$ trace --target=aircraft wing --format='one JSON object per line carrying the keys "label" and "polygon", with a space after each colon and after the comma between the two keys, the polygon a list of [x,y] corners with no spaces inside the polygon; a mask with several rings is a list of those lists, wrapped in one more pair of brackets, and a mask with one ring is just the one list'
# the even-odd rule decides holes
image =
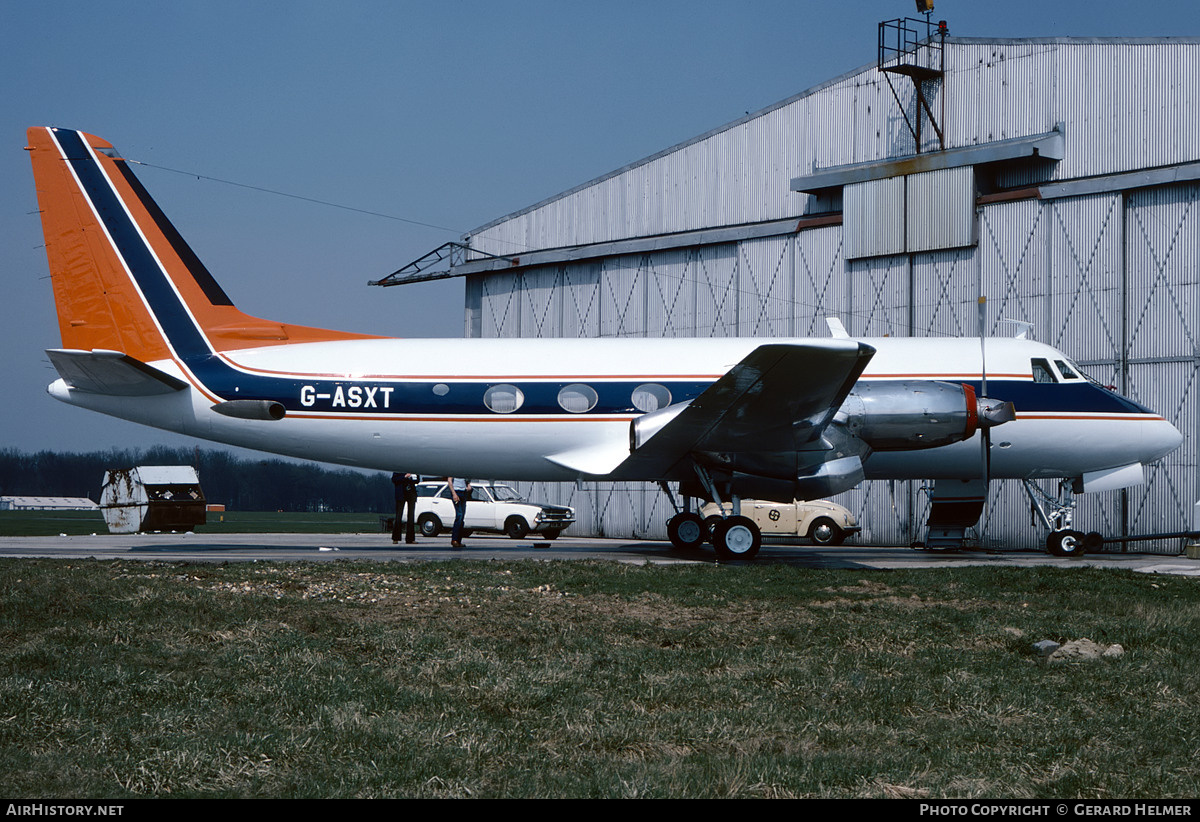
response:
{"label": "aircraft wing", "polygon": [[875,352],[874,348],[848,339],[807,343],[773,343],[759,346],[690,403],[671,406],[635,419],[630,443],[617,443],[549,457],[553,462],[589,474],[612,474],[613,478],[669,475],[676,464],[693,452],[763,452],[795,450],[819,438]]}
{"label": "aircraft wing", "polygon": [[74,390],[96,394],[133,397],[172,393],[187,387],[187,383],[121,352],[100,349],[89,351],[66,349],[51,349],[46,351],[53,365],[67,385]]}

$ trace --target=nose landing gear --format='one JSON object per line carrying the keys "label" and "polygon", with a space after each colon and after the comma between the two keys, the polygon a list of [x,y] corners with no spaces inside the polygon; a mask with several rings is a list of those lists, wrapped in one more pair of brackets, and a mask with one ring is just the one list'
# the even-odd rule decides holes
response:
{"label": "nose landing gear", "polygon": [[1065,479],[1059,482],[1058,497],[1052,497],[1028,480],[1022,481],[1034,511],[1049,532],[1046,539],[1047,551],[1054,556],[1069,557],[1079,557],[1090,551],[1098,551],[1103,545],[1103,536],[1096,531],[1085,533],[1072,529],[1073,512],[1076,504],[1071,480]]}

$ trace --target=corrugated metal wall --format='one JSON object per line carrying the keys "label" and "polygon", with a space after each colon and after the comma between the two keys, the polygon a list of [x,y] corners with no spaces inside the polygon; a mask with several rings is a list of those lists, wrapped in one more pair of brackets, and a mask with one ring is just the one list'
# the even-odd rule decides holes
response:
{"label": "corrugated metal wall", "polygon": [[[849,260],[842,225],[829,225],[780,236],[473,275],[468,280],[468,306],[481,336],[826,336],[825,316],[840,316],[851,335],[976,336],[978,297],[988,297],[987,333],[1015,334],[1011,319],[1032,325],[1032,337],[1062,348],[1094,376],[1165,415],[1185,434],[1185,445],[1150,471],[1146,487],[1080,497],[1076,526],[1110,535],[1187,529],[1200,486],[1197,443],[1200,315],[1200,186],[1180,184],[1049,200],[1030,199],[979,206],[972,221],[975,246]],[[910,153],[912,140],[887,86],[875,70],[867,68],[488,227],[474,236],[475,246],[500,253],[519,247],[540,249],[799,216],[811,200],[788,190],[788,179],[822,167]],[[1200,42],[1031,41],[994,43],[956,40],[947,51],[948,81],[925,88],[938,112],[945,92],[947,143],[969,145],[1048,131],[1064,122],[1067,155],[1060,163],[1002,171],[1002,184],[1070,179],[1200,160],[1200,130],[1192,128],[1200,92]],[[576,507],[579,533],[664,538],[669,506],[657,488],[635,484],[525,485],[536,497]],[[872,482],[838,498],[861,517],[865,542],[903,544],[921,535],[929,496],[917,483]],[[1033,548],[1040,542],[1020,483],[996,482],[989,498],[983,538],[994,547]],[[1131,544],[1133,550],[1177,550],[1177,543]],[[847,195],[846,221],[854,208],[874,208]]]}
{"label": "corrugated metal wall", "polygon": [[[789,191],[790,179],[823,168],[913,154],[913,139],[883,75],[872,65],[474,231],[471,244],[484,252],[503,254],[787,218],[805,211],[809,198]],[[1194,110],[1177,102],[1195,97],[1200,86],[1200,42],[1087,40],[995,41],[952,39],[946,43],[946,81],[924,84],[931,108],[943,119],[948,149],[1046,133],[1062,122],[1066,137],[1066,158],[1037,172],[1024,167],[1006,173],[1005,186],[1041,179],[1066,179],[1167,165],[1200,158],[1200,129],[1194,128]],[[910,82],[892,80],[896,92],[911,117],[914,95]],[[924,150],[937,148],[936,134],[928,127],[922,131]]]}

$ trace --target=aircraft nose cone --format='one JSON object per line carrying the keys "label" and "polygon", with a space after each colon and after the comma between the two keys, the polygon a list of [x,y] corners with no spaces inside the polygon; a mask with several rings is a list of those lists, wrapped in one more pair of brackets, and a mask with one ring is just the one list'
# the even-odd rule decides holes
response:
{"label": "aircraft nose cone", "polygon": [[1172,424],[1166,420],[1161,420],[1148,427],[1145,433],[1145,445],[1150,453],[1145,462],[1150,462],[1169,454],[1181,445],[1183,441],[1183,434]]}

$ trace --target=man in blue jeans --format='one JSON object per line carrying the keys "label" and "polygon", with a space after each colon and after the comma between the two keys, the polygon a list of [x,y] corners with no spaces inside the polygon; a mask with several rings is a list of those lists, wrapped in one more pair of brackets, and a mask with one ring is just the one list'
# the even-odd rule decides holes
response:
{"label": "man in blue jeans", "polygon": [[447,482],[449,486],[455,511],[455,516],[451,536],[451,548],[463,548],[461,540],[467,503],[471,495],[471,485],[468,479],[448,477]]}

